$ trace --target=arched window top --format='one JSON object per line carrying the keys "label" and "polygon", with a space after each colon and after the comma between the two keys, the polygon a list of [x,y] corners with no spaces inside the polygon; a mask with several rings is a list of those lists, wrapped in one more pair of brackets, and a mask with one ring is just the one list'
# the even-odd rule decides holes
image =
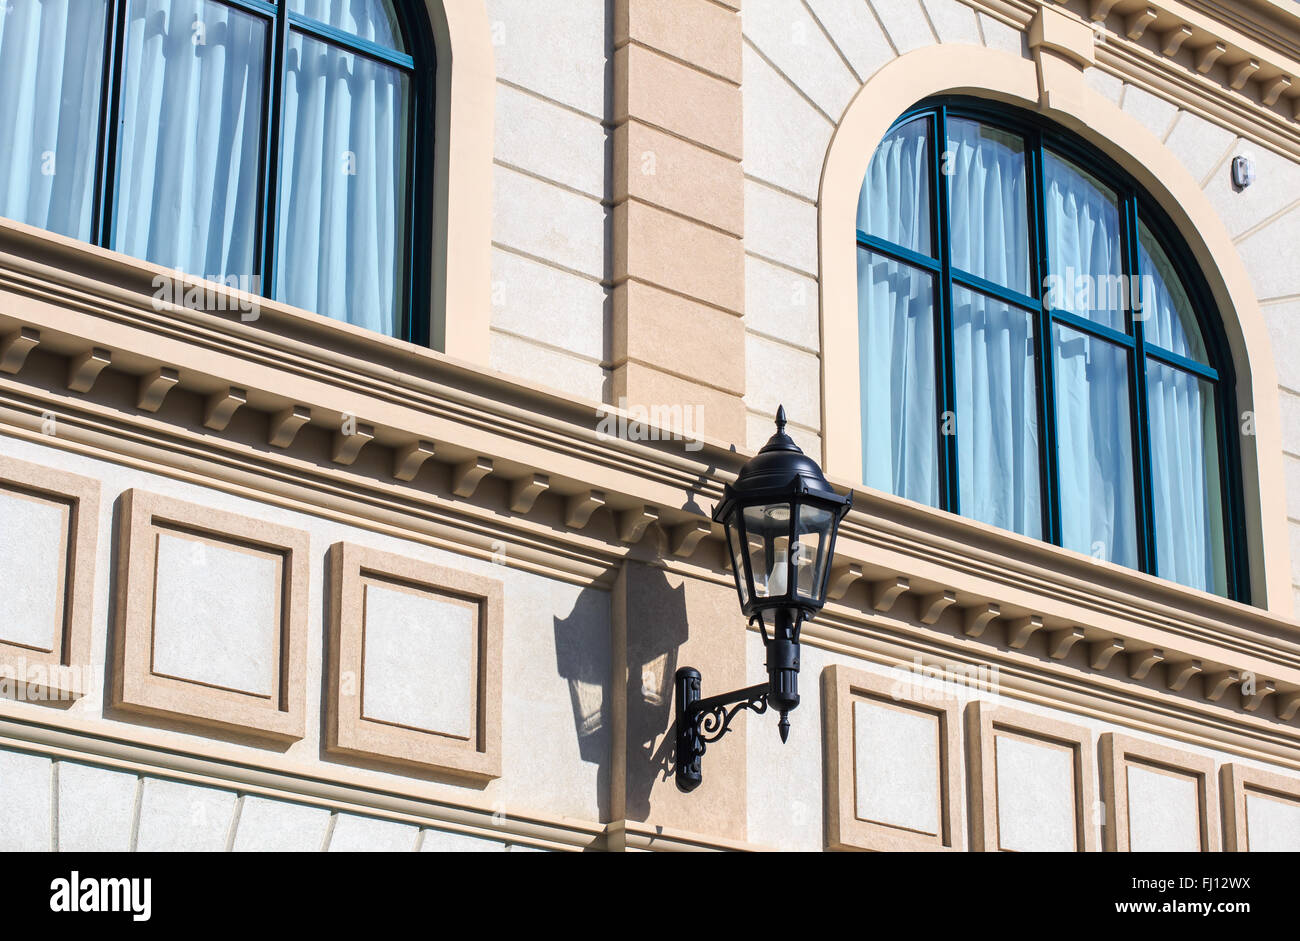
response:
{"label": "arched window top", "polygon": [[432,28],[420,0],[95,0],[23,0],[0,16],[0,121],[16,144],[0,152],[0,215],[5,216],[413,342],[429,343],[430,264],[433,188],[428,179],[435,88]]}
{"label": "arched window top", "polygon": [[1070,133],[1029,114],[965,98],[924,102],[897,121],[874,152],[861,188],[857,212],[862,467],[866,485],[1201,589],[1242,599],[1248,582],[1242,548],[1231,363],[1213,299],[1176,230],[1147,194],[1113,163]]}

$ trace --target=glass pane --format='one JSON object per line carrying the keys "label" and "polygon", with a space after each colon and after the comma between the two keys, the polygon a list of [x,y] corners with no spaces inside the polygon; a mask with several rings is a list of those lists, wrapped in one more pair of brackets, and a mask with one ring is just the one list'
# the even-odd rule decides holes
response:
{"label": "glass pane", "polygon": [[232,276],[247,278],[256,273],[254,258],[259,217],[258,188],[262,150],[262,109],[268,22],[211,0],[131,0],[127,21],[116,220],[111,247],[128,254],[214,280]]}
{"label": "glass pane", "polygon": [[747,580],[745,576],[744,565],[744,549],[741,544],[739,528],[733,524],[727,528],[733,568],[737,582],[741,605],[747,604],[749,599]]}
{"label": "glass pane", "polygon": [[1044,286],[1048,309],[1062,309],[1091,319],[1122,332],[1127,329],[1126,313],[1129,308],[1129,292],[1123,272],[1119,217],[1115,194],[1077,166],[1044,150],[1044,205],[1048,255],[1048,273]]}
{"label": "glass pane", "polygon": [[5,139],[0,149],[0,215],[78,239],[89,240],[92,233],[93,192],[96,162],[100,152],[100,108],[107,0],[10,0],[0,8],[0,123]]}
{"label": "glass pane", "polygon": [[930,274],[860,248],[858,257],[860,374],[863,463],[863,480],[868,486],[934,506],[939,505],[937,404],[935,384],[933,281]]}
{"label": "glass pane", "polygon": [[1158,575],[1164,578],[1224,596],[1227,592],[1225,541],[1214,386],[1199,377],[1149,359],[1146,373]]}
{"label": "glass pane", "polygon": [[930,123],[928,118],[919,118],[893,129],[880,144],[873,156],[861,189],[856,226],[864,232],[922,254],[933,256],[934,252],[931,231],[930,160]]}
{"label": "glass pane", "polygon": [[288,303],[385,334],[396,335],[405,230],[408,78],[398,70],[291,31],[288,46],[277,259],[276,297]]}
{"label": "glass pane", "polygon": [[1063,546],[1120,565],[1138,568],[1127,352],[1122,348],[1059,325],[1053,327],[1060,508]]}
{"label": "glass pane", "polygon": [[1145,224],[1139,223],[1142,310],[1137,315],[1143,320],[1146,342],[1187,358],[1208,365],[1208,359],[1197,318],[1184,286],[1167,254]]}
{"label": "glass pane", "polygon": [[390,0],[288,0],[290,12],[303,15],[361,38],[393,50],[402,51],[401,32]]}
{"label": "glass pane", "polygon": [[953,292],[954,357],[961,514],[998,527],[1040,538],[1042,526],[1037,394],[1033,317],[1021,309],[954,285]]}
{"label": "glass pane", "polygon": [[797,543],[795,563],[796,590],[803,598],[814,599],[820,594],[824,580],[825,566],[827,562],[828,541],[832,526],[832,512],[826,509],[800,504],[796,533]]}
{"label": "glass pane", "polygon": [[790,504],[775,504],[767,506],[752,506],[744,509],[743,515],[756,599],[786,594],[788,586],[790,517]]}
{"label": "glass pane", "polygon": [[968,120],[952,118],[947,122],[948,142],[942,165],[948,181],[951,258],[954,267],[1023,294],[1031,294],[1024,142],[1018,136]]}

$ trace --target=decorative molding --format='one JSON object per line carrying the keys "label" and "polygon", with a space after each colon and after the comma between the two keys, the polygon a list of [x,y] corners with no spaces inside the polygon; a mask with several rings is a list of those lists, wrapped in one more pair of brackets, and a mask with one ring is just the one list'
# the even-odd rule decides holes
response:
{"label": "decorative molding", "polygon": [[452,492],[457,496],[465,498],[472,497],[477,489],[479,483],[493,471],[494,463],[492,459],[480,456],[457,464],[452,471]]}
{"label": "decorative molding", "polygon": [[[331,598],[327,665],[326,750],[336,754],[383,761],[483,780],[501,777],[503,587],[501,582],[346,543],[336,543],[329,551],[329,594]],[[366,645],[374,640],[376,628],[368,623],[370,598],[373,587],[409,594],[413,598],[470,610],[471,652],[464,665],[473,672],[465,680],[469,694],[467,735],[453,729],[416,727],[410,720],[367,714],[367,687],[389,683],[410,684],[410,678],[369,669]],[[450,688],[462,678],[442,676]],[[425,688],[424,696],[434,695],[439,691]],[[448,662],[440,665],[452,670],[456,665]]]}
{"label": "decorative molding", "polygon": [[707,519],[700,519],[696,521],[680,524],[671,530],[669,536],[669,551],[676,557],[685,558],[691,556],[702,540],[712,532],[712,521]]}
{"label": "decorative molding", "polygon": [[169,391],[179,383],[179,372],[171,367],[161,367],[141,377],[139,381],[136,407],[145,412],[157,412],[161,407]]}
{"label": "decorative molding", "polygon": [[247,401],[247,390],[228,385],[224,390],[210,394],[205,401],[203,423],[205,427],[218,432],[225,431],[234,415]]}
{"label": "decorative molding", "polygon": [[299,430],[311,420],[312,412],[310,408],[300,405],[294,405],[281,410],[273,415],[270,420],[269,427],[268,442],[270,446],[283,449],[288,448],[293,442]]}
{"label": "decorative molding", "polygon": [[519,478],[511,482],[510,486],[509,503],[511,511],[517,513],[527,513],[532,509],[538,497],[550,488],[550,479],[548,475],[540,473],[535,473]]}
{"label": "decorative molding", "polygon": [[919,600],[918,616],[921,623],[929,625],[937,623],[943,612],[956,603],[956,593],[951,590],[946,589],[922,596]]}
{"label": "decorative molding", "polygon": [[1224,850],[1230,852],[1244,852],[1252,850],[1247,803],[1248,795],[1295,805],[1295,812],[1300,814],[1300,780],[1238,763],[1227,763],[1220,768],[1220,777],[1223,799]]}
{"label": "decorative molding", "polygon": [[395,479],[405,482],[413,481],[425,463],[436,455],[436,447],[434,443],[423,441],[414,441],[394,450],[392,473]]}
{"label": "decorative molding", "polygon": [[1004,734],[1048,747],[1066,748],[1071,754],[1073,786],[1069,798],[1073,805],[1075,851],[1094,851],[1097,847],[1097,829],[1092,819],[1096,792],[1092,736],[1089,730],[1039,716],[975,701],[968,706],[966,711],[972,849],[976,851],[996,851],[1004,848],[1000,831],[999,782],[996,753],[998,736]]}
{"label": "decorative molding", "polygon": [[1126,642],[1120,638],[1111,638],[1111,639],[1094,642],[1089,645],[1089,658],[1092,669],[1098,671],[1105,670],[1115,655],[1125,650]]}
{"label": "decorative molding", "polygon": [[[309,544],[306,532],[137,490],[128,490],[120,497],[119,514],[121,534],[117,560],[116,619],[111,647],[112,669],[109,703],[114,709],[283,742],[301,739],[305,731],[306,666]],[[265,666],[268,690],[218,686],[213,679],[157,672],[158,592],[162,583],[159,557],[162,534],[191,544],[202,554],[211,546],[274,563],[274,595],[269,600],[275,626],[266,646],[274,660]],[[231,586],[232,592],[253,590],[251,586]]]}
{"label": "decorative molding", "polygon": [[99,375],[110,364],[112,352],[102,348],[95,347],[72,358],[68,368],[67,387],[73,392],[86,393],[90,391]]}
{"label": "decorative molding", "polygon": [[838,601],[843,599],[851,587],[863,578],[863,567],[856,563],[850,563],[846,565],[836,565],[832,570],[828,587],[827,595],[830,600]]}
{"label": "decorative molding", "polygon": [[993,601],[983,604],[969,607],[964,610],[963,619],[963,632],[966,636],[975,638],[982,636],[988,624],[1000,616],[1001,612],[1001,606]]}
{"label": "decorative molding", "polygon": [[0,372],[14,375],[18,373],[26,361],[28,354],[40,343],[40,331],[33,328],[24,326],[7,334],[0,342]]}
{"label": "decorative molding", "polygon": [[[827,848],[834,850],[917,851],[962,851],[967,841],[962,795],[962,759],[960,743],[961,707],[957,699],[915,695],[901,690],[891,677],[831,665],[822,672],[824,738]],[[932,834],[869,818],[867,809],[858,806],[855,708],[858,702],[934,720],[938,779],[936,786],[938,830]],[[913,743],[918,751],[923,743]]]}
{"label": "decorative molding", "polygon": [[351,433],[346,433],[341,429],[334,433],[332,447],[332,462],[345,466],[353,464],[363,448],[375,438],[375,429],[372,425],[357,423]]}
{"label": "decorative molding", "polygon": [[1152,772],[1169,774],[1194,780],[1197,793],[1197,826],[1200,852],[1218,852],[1220,848],[1220,807],[1214,760],[1128,736],[1107,732],[1100,736],[1101,794],[1105,812],[1104,849],[1111,852],[1130,852],[1131,826],[1128,781],[1128,768],[1133,766]]}
{"label": "decorative molding", "polygon": [[1074,627],[1069,627],[1050,632],[1048,639],[1048,655],[1053,659],[1064,659],[1078,642],[1084,639],[1085,633],[1082,628]]}
{"label": "decorative molding", "polygon": [[[53,561],[59,572],[52,573],[57,596],[47,648],[30,637],[16,637],[12,629],[21,625],[0,624],[0,684],[9,688],[14,699],[79,699],[102,674],[98,664],[91,664],[92,621],[101,488],[100,481],[11,458],[0,456],[0,496],[30,502],[59,515],[60,544],[53,547]],[[40,573],[7,571],[4,591],[23,597],[29,589],[22,576]],[[4,538],[12,550],[22,551],[25,533],[6,530]],[[33,565],[38,556],[29,553]]]}
{"label": "decorative molding", "polygon": [[910,579],[906,576],[898,575],[891,578],[876,581],[871,584],[871,605],[874,610],[882,613],[890,611],[898,597],[910,590]]}

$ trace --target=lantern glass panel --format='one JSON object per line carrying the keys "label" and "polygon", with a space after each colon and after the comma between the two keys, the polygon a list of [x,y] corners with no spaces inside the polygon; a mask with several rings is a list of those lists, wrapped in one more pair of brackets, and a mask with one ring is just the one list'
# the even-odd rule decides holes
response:
{"label": "lantern glass panel", "polygon": [[788,502],[746,507],[743,512],[747,551],[756,599],[784,596],[789,589],[789,548],[791,528],[791,509]]}
{"label": "lantern glass panel", "polygon": [[738,521],[733,516],[726,527],[728,535],[732,564],[742,608],[749,603],[749,591],[745,572],[744,555]]}
{"label": "lantern glass panel", "polygon": [[819,600],[824,585],[830,539],[834,524],[834,514],[828,509],[804,504],[798,507],[798,524],[796,528],[795,565],[796,588],[799,596],[809,600]]}

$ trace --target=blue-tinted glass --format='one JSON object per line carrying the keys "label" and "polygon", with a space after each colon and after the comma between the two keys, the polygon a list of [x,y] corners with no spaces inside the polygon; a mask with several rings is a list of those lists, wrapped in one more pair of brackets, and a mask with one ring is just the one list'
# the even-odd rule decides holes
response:
{"label": "blue-tinted glass", "polygon": [[127,20],[116,219],[111,246],[125,253],[211,279],[255,274],[256,232],[259,218],[258,187],[262,149],[262,114],[268,21],[212,0],[130,0]]}
{"label": "blue-tinted glass", "polygon": [[954,267],[1023,294],[1031,294],[1024,143],[1020,137],[972,121],[954,118],[947,121],[948,141],[941,168],[948,181],[951,258]]}
{"label": "blue-tinted glass", "polygon": [[921,118],[894,128],[880,144],[872,158],[859,197],[857,227],[864,232],[924,255],[933,255],[929,161],[930,133],[929,119]]}
{"label": "blue-tinted glass", "polygon": [[1148,360],[1146,373],[1158,575],[1162,577],[1221,595],[1227,592],[1225,544],[1217,426],[1213,385],[1193,375],[1154,360]]}
{"label": "blue-tinted glass", "polygon": [[292,31],[289,38],[281,162],[282,172],[275,296],[291,304],[392,336],[397,332],[406,200],[406,114],[409,78],[401,71]]}
{"label": "blue-tinted glass", "polygon": [[960,484],[960,508],[962,515],[1033,537],[1041,537],[1042,523],[1036,368],[1035,363],[1033,317],[1023,310],[955,285],[953,289],[953,313],[956,422]]}
{"label": "blue-tinted glass", "polygon": [[10,0],[0,8],[0,125],[5,139],[0,147],[0,215],[86,241],[91,235],[96,160],[100,153],[100,108],[107,0]]}
{"label": "blue-tinted glass", "polygon": [[1125,349],[1057,324],[1053,329],[1060,508],[1062,544],[1067,548],[1130,567],[1138,567],[1128,364]]}
{"label": "blue-tinted glass", "polygon": [[1146,343],[1208,365],[1208,357],[1196,316],[1186,290],[1171,261],[1161,245],[1145,224],[1139,223],[1139,233],[1142,309],[1134,314],[1143,321]]}
{"label": "blue-tinted glass", "polygon": [[391,0],[288,0],[290,12],[303,15],[361,38],[393,50],[402,51],[401,33]]}
{"label": "blue-tinted glass", "polygon": [[933,277],[929,274],[860,248],[858,256],[860,374],[862,403],[863,474],[866,485],[936,507],[939,501],[936,392],[935,386]]}
{"label": "blue-tinted glass", "polygon": [[1130,306],[1129,286],[1123,273],[1119,218],[1115,194],[1082,169],[1048,151],[1044,151],[1044,209],[1048,251],[1048,272],[1044,287],[1045,300],[1051,308],[1065,310],[1096,321],[1119,331],[1127,330],[1126,313]]}

